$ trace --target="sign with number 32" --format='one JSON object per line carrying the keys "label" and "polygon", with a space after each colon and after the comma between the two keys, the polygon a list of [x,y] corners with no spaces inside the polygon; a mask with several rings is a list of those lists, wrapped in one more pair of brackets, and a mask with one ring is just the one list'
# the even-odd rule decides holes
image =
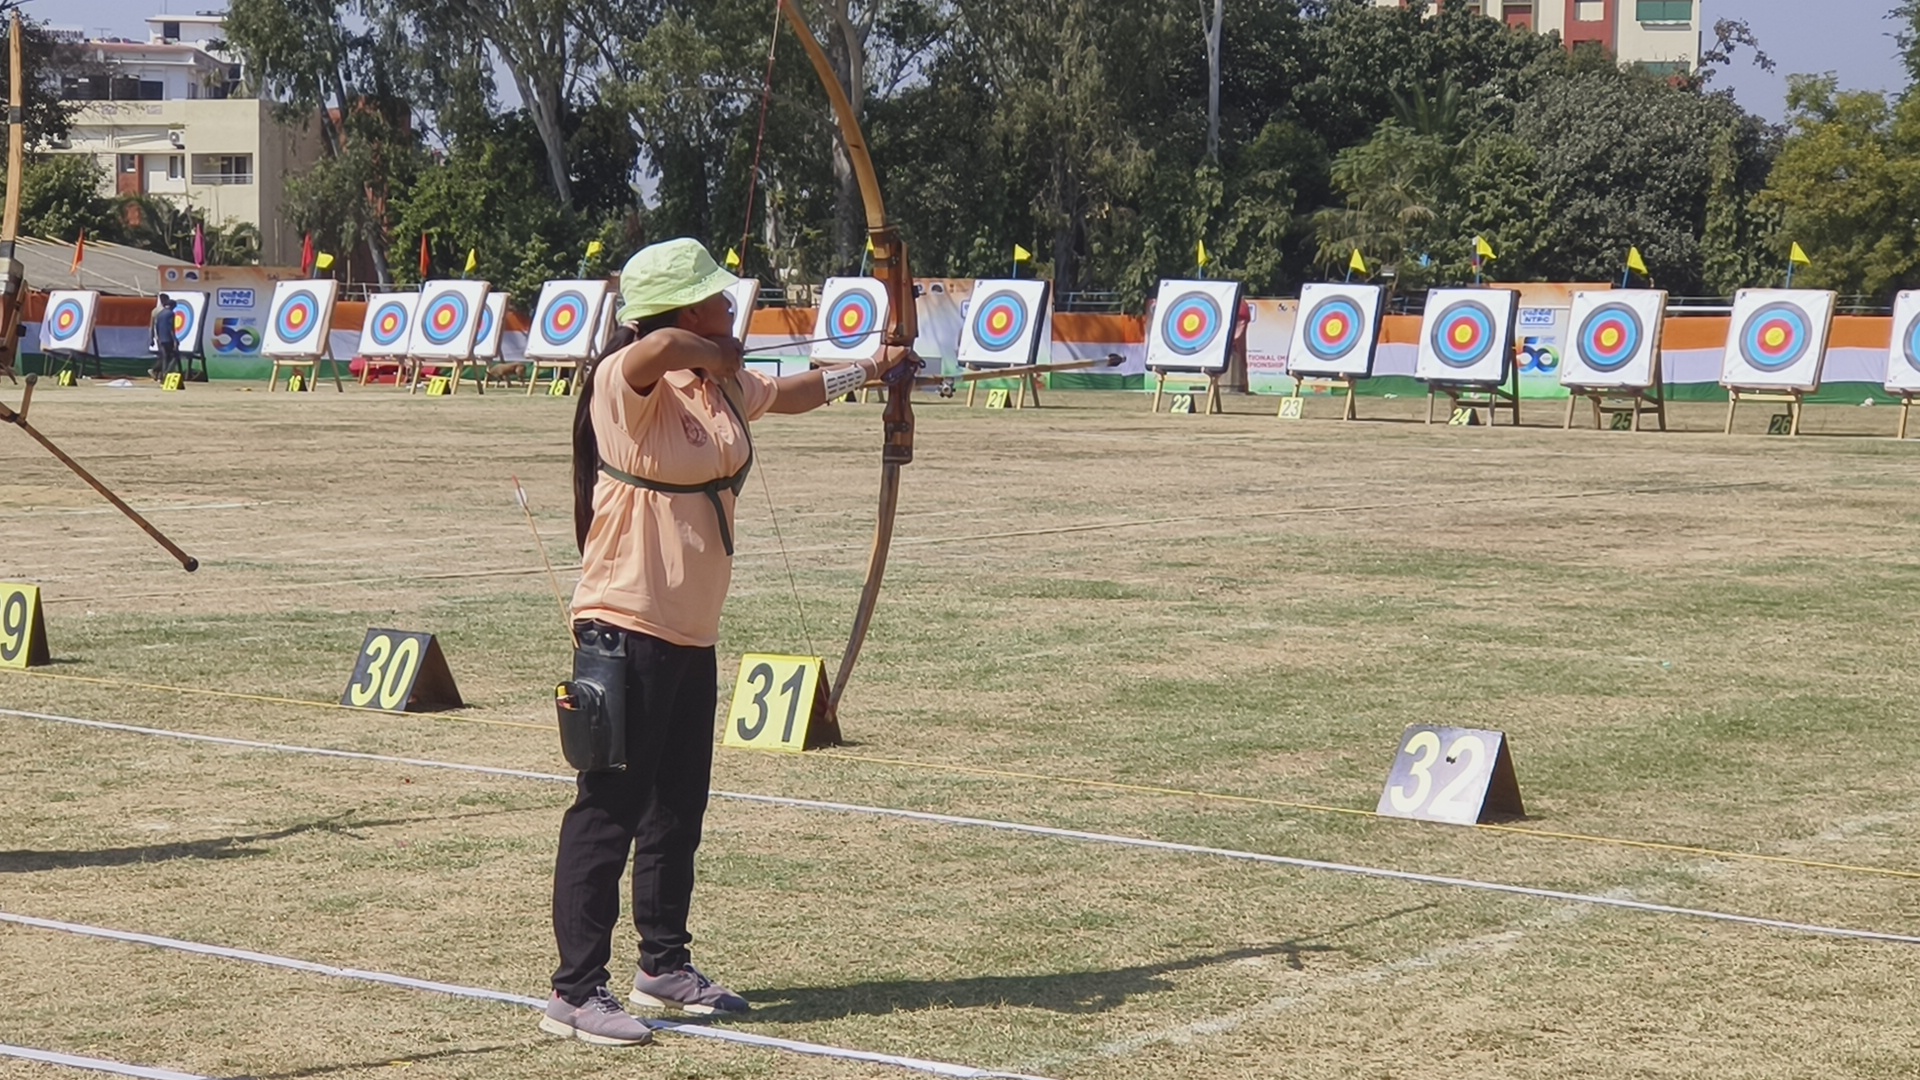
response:
{"label": "sign with number 32", "polygon": [[1406,728],[1375,812],[1382,815],[1470,826],[1497,817],[1521,817],[1524,813],[1513,763],[1504,732],[1417,725]]}

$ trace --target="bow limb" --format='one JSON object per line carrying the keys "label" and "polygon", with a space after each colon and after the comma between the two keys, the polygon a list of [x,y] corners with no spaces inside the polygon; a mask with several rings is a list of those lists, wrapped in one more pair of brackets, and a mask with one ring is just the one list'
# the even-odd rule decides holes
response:
{"label": "bow limb", "polygon": [[[873,256],[873,272],[888,296],[888,323],[882,339],[885,345],[911,349],[918,334],[915,291],[904,244],[887,216],[876,173],[858,119],[829,58],[802,18],[794,0],[776,0],[780,11],[807,54],[832,104],[843,145],[860,188]],[[887,372],[888,395],[883,421],[882,472],[875,532],[866,576],[848,640],[827,697],[824,717],[827,737],[838,742],[838,708],[868,630],[886,567],[897,505],[900,467],[912,461],[914,425],[911,399],[918,362],[912,358]]]}

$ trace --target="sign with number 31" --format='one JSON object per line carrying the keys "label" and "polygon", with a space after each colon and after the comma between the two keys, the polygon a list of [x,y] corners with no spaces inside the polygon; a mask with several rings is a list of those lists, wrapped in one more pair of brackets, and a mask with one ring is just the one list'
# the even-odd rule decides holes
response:
{"label": "sign with number 31", "polygon": [[821,658],[770,654],[743,655],[724,731],[723,745],[730,747],[796,752],[834,742],[817,722],[825,706],[825,668]]}

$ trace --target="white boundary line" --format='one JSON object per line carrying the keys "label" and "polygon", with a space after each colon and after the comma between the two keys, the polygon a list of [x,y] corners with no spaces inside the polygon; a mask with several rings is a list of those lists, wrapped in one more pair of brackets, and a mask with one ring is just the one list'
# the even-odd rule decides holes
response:
{"label": "white boundary line", "polygon": [[[0,911],[0,922],[244,962],[289,970],[543,1010],[545,1000],[507,992],[420,979],[376,971],[339,967],[265,953],[40,918]],[[832,1046],[706,1026],[651,1019],[643,1021],[652,1029],[676,1034],[805,1055],[892,1066],[957,1080],[1045,1080],[1023,1074],[991,1071],[963,1065]],[[127,1074],[164,1080],[200,1080],[186,1074],[142,1071]]]}
{"label": "white boundary line", "polygon": [[159,1068],[132,1065],[105,1059],[40,1050],[0,1043],[0,1057],[8,1057],[151,1080],[211,1080],[207,1077]]}
{"label": "white boundary line", "polygon": [[[1340,863],[1015,822],[864,805],[714,790],[713,796],[734,801],[907,820],[1174,853],[1197,855],[1270,865],[1604,907],[1752,926],[1790,933],[1920,946],[1920,936],[1812,924],[1647,902],[1615,896],[1589,894]],[[571,784],[573,776],[221,737],[2,708],[2,715],[108,730],[245,748],[375,762]]]}

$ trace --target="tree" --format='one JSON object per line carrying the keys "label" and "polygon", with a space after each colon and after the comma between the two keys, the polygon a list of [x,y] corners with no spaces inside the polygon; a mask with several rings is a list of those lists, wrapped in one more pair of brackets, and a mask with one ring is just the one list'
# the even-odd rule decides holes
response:
{"label": "tree", "polygon": [[[11,55],[10,18],[15,11],[22,12],[23,42],[23,68],[34,75],[23,89],[23,122],[26,146],[30,149],[38,148],[65,137],[80,106],[78,102],[65,100],[61,91],[69,80],[98,73],[77,46],[55,39],[47,33],[45,25],[26,15],[23,0],[0,0],[0,44],[6,49],[0,56]],[[0,61],[0,101],[11,100],[11,65]]]}

